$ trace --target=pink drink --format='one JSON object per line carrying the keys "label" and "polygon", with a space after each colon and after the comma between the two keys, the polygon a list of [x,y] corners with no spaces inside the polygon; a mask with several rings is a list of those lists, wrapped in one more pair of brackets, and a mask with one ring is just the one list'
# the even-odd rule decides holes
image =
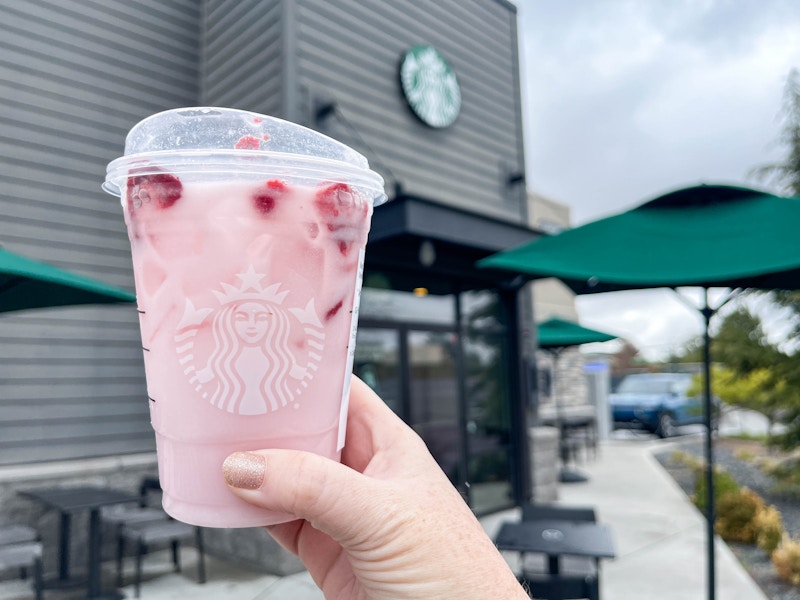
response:
{"label": "pink drink", "polygon": [[[295,176],[291,169],[273,173],[245,161],[246,177],[234,171],[212,176],[166,168],[167,159],[156,166],[130,167],[120,191],[131,243],[152,424],[155,430],[165,509],[178,520],[205,526],[238,527],[272,524],[292,518],[252,507],[236,498],[223,482],[221,465],[230,452],[263,448],[306,449],[338,461],[342,447],[364,253],[375,196],[341,178]],[[248,161],[255,150],[249,136],[241,136],[234,146],[246,144]],[[244,113],[250,120],[270,118]]]}

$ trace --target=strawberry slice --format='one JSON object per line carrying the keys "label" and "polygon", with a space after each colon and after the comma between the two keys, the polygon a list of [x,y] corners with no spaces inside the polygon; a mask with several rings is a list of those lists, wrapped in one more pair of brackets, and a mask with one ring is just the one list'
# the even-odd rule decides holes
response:
{"label": "strawberry slice", "polygon": [[328,218],[330,223],[342,219],[339,217],[348,217],[353,213],[356,206],[356,198],[351,189],[346,183],[334,183],[318,190],[316,194],[315,204],[321,216]]}
{"label": "strawberry slice", "polygon": [[260,147],[260,141],[257,137],[250,135],[245,135],[240,138],[237,142],[234,147],[235,149],[250,150],[258,150]]}
{"label": "strawberry slice", "polygon": [[342,299],[327,311],[324,318],[326,322],[333,318],[340,310],[343,305],[343,299]]}
{"label": "strawberry slice", "polygon": [[263,186],[256,190],[252,197],[253,206],[262,216],[266,216],[274,210],[278,201],[290,192],[289,186],[285,183],[279,180],[270,180]]}
{"label": "strawberry slice", "polygon": [[160,209],[167,209],[173,206],[182,196],[183,186],[180,180],[174,175],[167,173],[157,173],[145,175],[133,175],[127,179],[127,198],[128,208],[131,214],[147,206],[151,206]]}
{"label": "strawberry slice", "polygon": [[365,200],[345,183],[332,183],[318,190],[314,202],[321,220],[331,234],[333,240],[342,256],[347,256],[355,243],[363,237],[364,227],[369,209]]}
{"label": "strawberry slice", "polygon": [[126,198],[128,213],[131,217],[131,228],[130,235],[135,239],[142,238],[144,225],[138,218],[152,210],[163,210],[172,207],[182,196],[183,186],[180,180],[174,175],[164,172],[144,175],[136,175],[132,174],[128,177],[126,189]]}

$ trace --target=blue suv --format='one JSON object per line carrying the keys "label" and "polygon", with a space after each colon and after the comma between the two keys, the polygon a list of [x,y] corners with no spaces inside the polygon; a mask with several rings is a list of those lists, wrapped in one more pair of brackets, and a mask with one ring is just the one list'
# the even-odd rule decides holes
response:
{"label": "blue suv", "polygon": [[642,428],[663,438],[675,435],[677,426],[702,423],[704,419],[701,395],[689,396],[688,392],[692,383],[693,375],[689,373],[647,373],[627,375],[620,383],[615,393],[610,395],[609,400],[615,427],[635,427]]}

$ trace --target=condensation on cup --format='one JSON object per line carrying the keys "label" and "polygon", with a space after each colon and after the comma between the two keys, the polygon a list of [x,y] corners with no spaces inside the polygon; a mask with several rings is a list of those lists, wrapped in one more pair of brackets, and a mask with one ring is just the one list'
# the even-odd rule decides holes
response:
{"label": "condensation on cup", "polygon": [[212,527],[247,527],[287,522],[292,516],[253,507],[234,496],[223,482],[222,463],[231,452],[268,448],[305,449],[338,461],[343,445],[365,248],[373,207],[386,200],[382,177],[370,170],[366,159],[349,147],[312,130],[273,117],[225,108],[200,107],[169,110],[140,121],[127,135],[124,156],[110,163],[103,189],[121,198],[131,246],[151,419],[155,432],[164,508],[172,517],[188,523]]}

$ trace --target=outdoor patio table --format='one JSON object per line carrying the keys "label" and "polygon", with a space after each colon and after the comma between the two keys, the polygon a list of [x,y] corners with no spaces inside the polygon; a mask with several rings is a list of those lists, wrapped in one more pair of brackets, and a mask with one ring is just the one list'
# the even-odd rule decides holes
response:
{"label": "outdoor patio table", "polygon": [[558,574],[560,570],[559,559],[562,555],[583,556],[598,558],[614,558],[615,554],[611,531],[608,526],[598,523],[543,519],[530,521],[503,523],[495,539],[498,549],[528,553],[540,553],[548,556],[548,569],[551,574]]}
{"label": "outdoor patio table", "polygon": [[100,486],[82,486],[80,487],[61,487],[25,490],[19,491],[20,495],[36,500],[60,512],[60,531],[59,582],[64,583],[69,581],[69,543],[72,514],[89,510],[88,538],[87,599],[121,598],[117,592],[103,594],[100,578],[101,554],[101,532],[100,509],[105,506],[139,501],[138,496],[121,490]]}

